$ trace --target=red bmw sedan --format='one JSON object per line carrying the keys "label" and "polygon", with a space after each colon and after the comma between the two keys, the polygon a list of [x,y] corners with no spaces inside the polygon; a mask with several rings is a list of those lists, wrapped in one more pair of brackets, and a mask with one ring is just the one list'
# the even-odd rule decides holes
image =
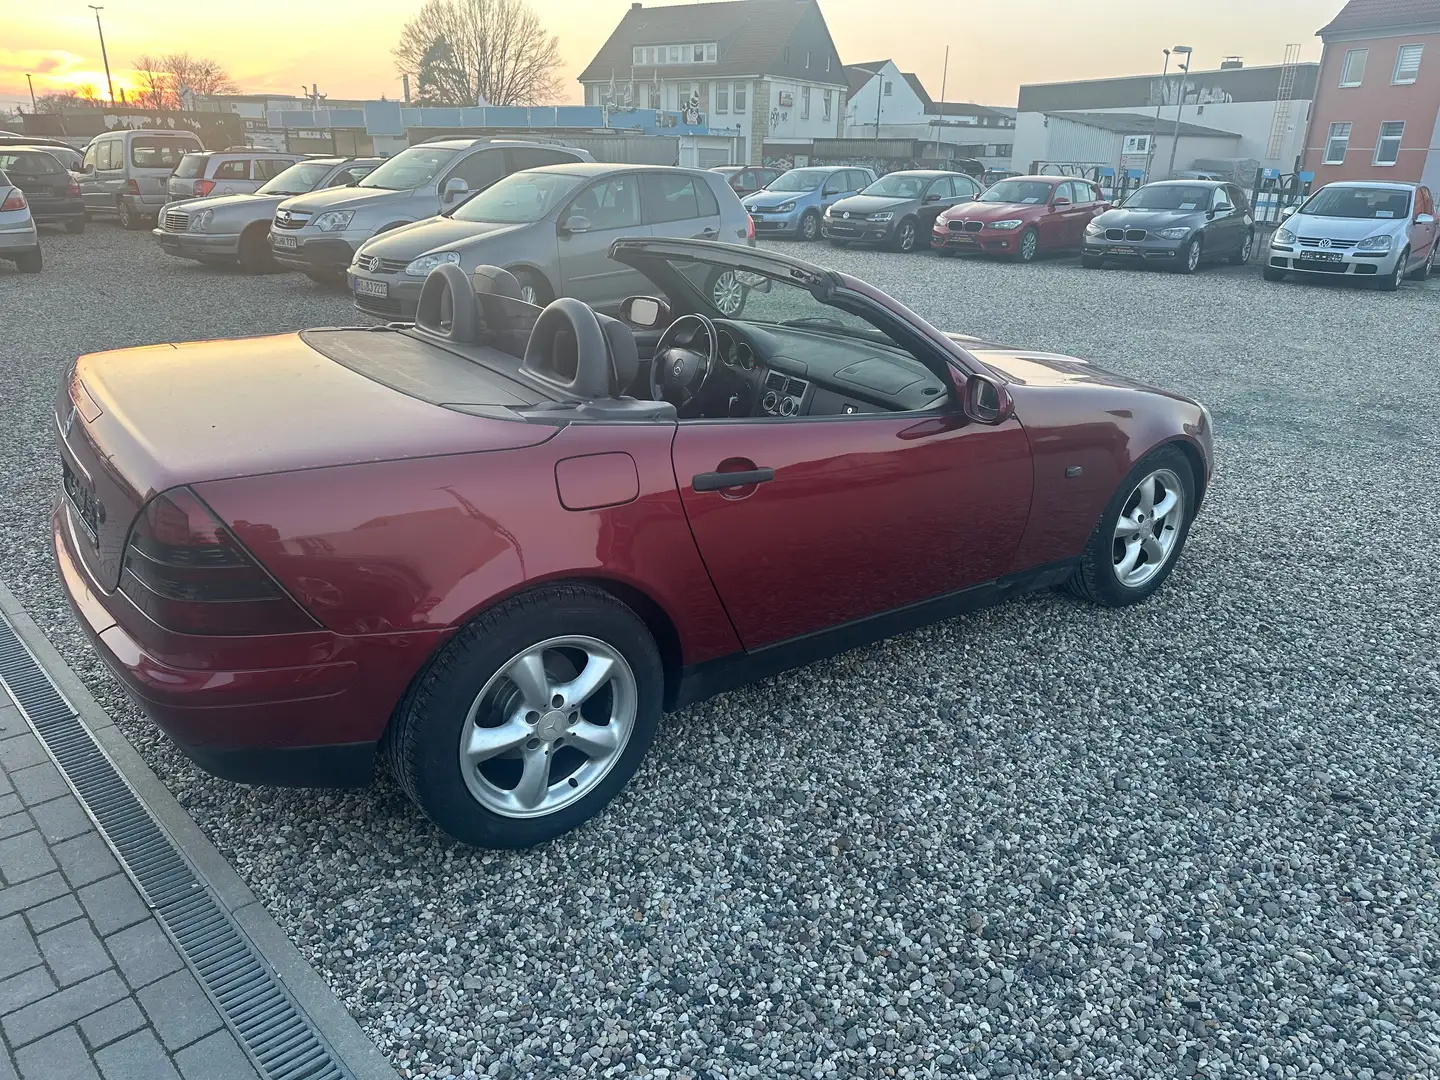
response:
{"label": "red bmw sedan", "polygon": [[[1212,474],[1211,421],[1203,405],[1067,357],[948,335],[863,281],[781,255],[701,241],[624,238],[610,252],[638,284],[616,320],[568,297],[532,308],[506,270],[441,266],[427,278],[414,325],[316,330],[253,339],[152,346],[80,357],[60,391],[55,417],[63,487],[53,513],[54,554],[73,608],[97,650],[145,712],[202,768],[242,783],[364,785],[381,753],[418,806],[449,834],[474,845],[523,848],[562,834],[599,813],[636,771],[666,710],[917,625],[1039,589],[1065,585],[1100,605],[1129,605],[1150,596],[1172,572]],[[705,285],[725,273],[748,292],[743,318],[723,318]]]}
{"label": "red bmw sedan", "polygon": [[1094,217],[1112,207],[1099,188],[1088,180],[1059,176],[1027,176],[1004,179],[983,192],[977,200],[950,208],[934,220],[930,246],[944,257],[959,253],[983,253],[999,255],[1028,263],[1043,254],[1078,251],[1083,247],[1085,228]]}

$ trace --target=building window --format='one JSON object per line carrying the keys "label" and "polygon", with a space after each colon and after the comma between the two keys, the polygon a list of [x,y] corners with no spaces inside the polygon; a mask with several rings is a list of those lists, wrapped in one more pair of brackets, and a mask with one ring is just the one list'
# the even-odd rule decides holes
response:
{"label": "building window", "polygon": [[1352,126],[1348,121],[1330,124],[1323,162],[1325,164],[1342,164],[1349,142]]}
{"label": "building window", "polygon": [[893,84],[891,80],[885,80],[883,88],[883,92],[884,96],[892,96]]}
{"label": "building window", "polygon": [[832,91],[825,89],[823,93],[822,105],[823,109],[823,119],[828,122],[832,116]]}
{"label": "building window", "polygon": [[718,114],[725,114],[729,112],[729,83],[716,83],[714,108],[714,112]]}
{"label": "building window", "polygon": [[747,107],[747,92],[745,83],[741,82],[735,82],[733,88],[733,95],[732,104],[733,112],[737,114],[741,114],[745,112]]}
{"label": "building window", "polygon": [[1353,49],[1346,52],[1343,63],[1340,86],[1345,87],[1359,87],[1362,83],[1368,58],[1368,49]]}
{"label": "building window", "polygon": [[1379,166],[1392,166],[1397,163],[1405,126],[1403,121],[1382,122],[1372,164]]}
{"label": "building window", "polygon": [[1420,44],[1407,44],[1399,48],[1391,84],[1403,85],[1414,84],[1417,80],[1424,45]]}
{"label": "building window", "polygon": [[644,64],[645,49],[642,47],[635,47],[632,51],[632,63],[638,65]]}
{"label": "building window", "polygon": [[812,55],[811,51],[807,51],[806,54],[805,66],[808,70],[811,67]]}
{"label": "building window", "polygon": [[668,46],[668,53],[669,63],[674,64],[680,63],[681,46]]}
{"label": "building window", "polygon": [[790,59],[790,51],[788,45],[782,48],[782,63],[788,64]]}
{"label": "building window", "polygon": [[646,83],[646,107],[652,109],[659,109],[659,89],[656,84],[652,83]]}
{"label": "building window", "polygon": [[684,109],[691,96],[691,85],[687,82],[676,83],[676,103],[675,107],[677,111]]}
{"label": "building window", "polygon": [[801,119],[808,119],[810,115],[811,88],[808,86],[801,87]]}
{"label": "building window", "polygon": [[696,63],[701,63],[705,62],[705,46],[699,44],[692,46],[692,61]]}

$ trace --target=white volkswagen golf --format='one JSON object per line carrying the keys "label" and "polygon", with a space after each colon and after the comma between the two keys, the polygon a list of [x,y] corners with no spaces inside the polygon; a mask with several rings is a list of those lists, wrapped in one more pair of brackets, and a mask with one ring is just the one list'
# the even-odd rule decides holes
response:
{"label": "white volkswagen golf", "polygon": [[1289,273],[1371,277],[1380,289],[1394,292],[1406,276],[1424,280],[1432,272],[1440,239],[1431,191],[1423,185],[1400,182],[1343,181],[1331,183],[1312,194],[1296,211],[1290,212],[1272,236],[1264,274],[1265,280],[1280,281]]}

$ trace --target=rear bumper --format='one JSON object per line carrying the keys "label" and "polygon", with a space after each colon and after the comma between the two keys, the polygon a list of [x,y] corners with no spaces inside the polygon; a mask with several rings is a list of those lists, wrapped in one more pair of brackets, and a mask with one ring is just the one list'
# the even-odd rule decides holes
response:
{"label": "rear bumper", "polygon": [[[63,497],[52,512],[52,544],[62,583],[71,606],[96,651],[144,713],[191,759],[204,769],[223,778],[246,783],[322,787],[365,786],[371,779],[375,750],[384,725],[371,692],[359,676],[360,665],[352,661],[305,662],[316,654],[316,634],[294,635],[294,665],[236,670],[181,668],[154,656],[117,620],[115,595],[104,595],[76,553],[73,526]],[[380,712],[387,720],[390,706],[380,705]],[[359,739],[343,737],[362,733],[371,737]]]}
{"label": "rear bumper", "polygon": [[34,250],[39,246],[38,236],[33,225],[28,223],[24,227],[8,229],[0,229],[0,251],[20,252]]}
{"label": "rear bumper", "polygon": [[269,241],[272,253],[276,261],[290,268],[317,273],[342,274],[353,260],[357,248],[345,239],[318,237],[310,238],[296,235],[296,248],[281,247],[276,245],[276,233],[272,230],[269,234]]}
{"label": "rear bumper", "polygon": [[82,199],[78,198],[49,201],[30,201],[30,207],[33,219],[39,224],[54,223],[62,223],[84,218],[86,213]]}

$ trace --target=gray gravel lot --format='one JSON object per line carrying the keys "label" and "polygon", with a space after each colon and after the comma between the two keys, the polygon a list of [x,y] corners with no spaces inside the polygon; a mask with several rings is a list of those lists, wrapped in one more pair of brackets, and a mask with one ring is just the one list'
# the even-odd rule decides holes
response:
{"label": "gray gravel lot", "polygon": [[61,368],[81,351],[355,321],[347,298],[290,275],[255,279],[162,257],[149,236],[98,223],[82,236],[45,234],[46,273],[24,278],[0,263],[0,574],[381,1047],[406,1075],[738,1077],[827,1076],[1423,1077],[1440,1075],[1440,671],[1435,569],[1440,563],[1440,289],[1433,283],[1386,295],[1333,285],[1264,284],[1256,267],[1207,269],[1191,279],[1150,272],[1085,272],[1070,260],[1027,267],[794,246],[786,249],[860,273],[944,327],[1077,354],[1206,400],[1216,418],[1220,472],[1177,573],[1151,603],[1117,614],[1049,594],[912,634],[703,704],[670,719],[632,787],[599,822],[539,852],[483,855],[444,842],[383,778],[370,791],[343,794],[242,789],[197,774],[126,704],[72,625],[49,562],[45,515],[56,481],[48,412]]}

